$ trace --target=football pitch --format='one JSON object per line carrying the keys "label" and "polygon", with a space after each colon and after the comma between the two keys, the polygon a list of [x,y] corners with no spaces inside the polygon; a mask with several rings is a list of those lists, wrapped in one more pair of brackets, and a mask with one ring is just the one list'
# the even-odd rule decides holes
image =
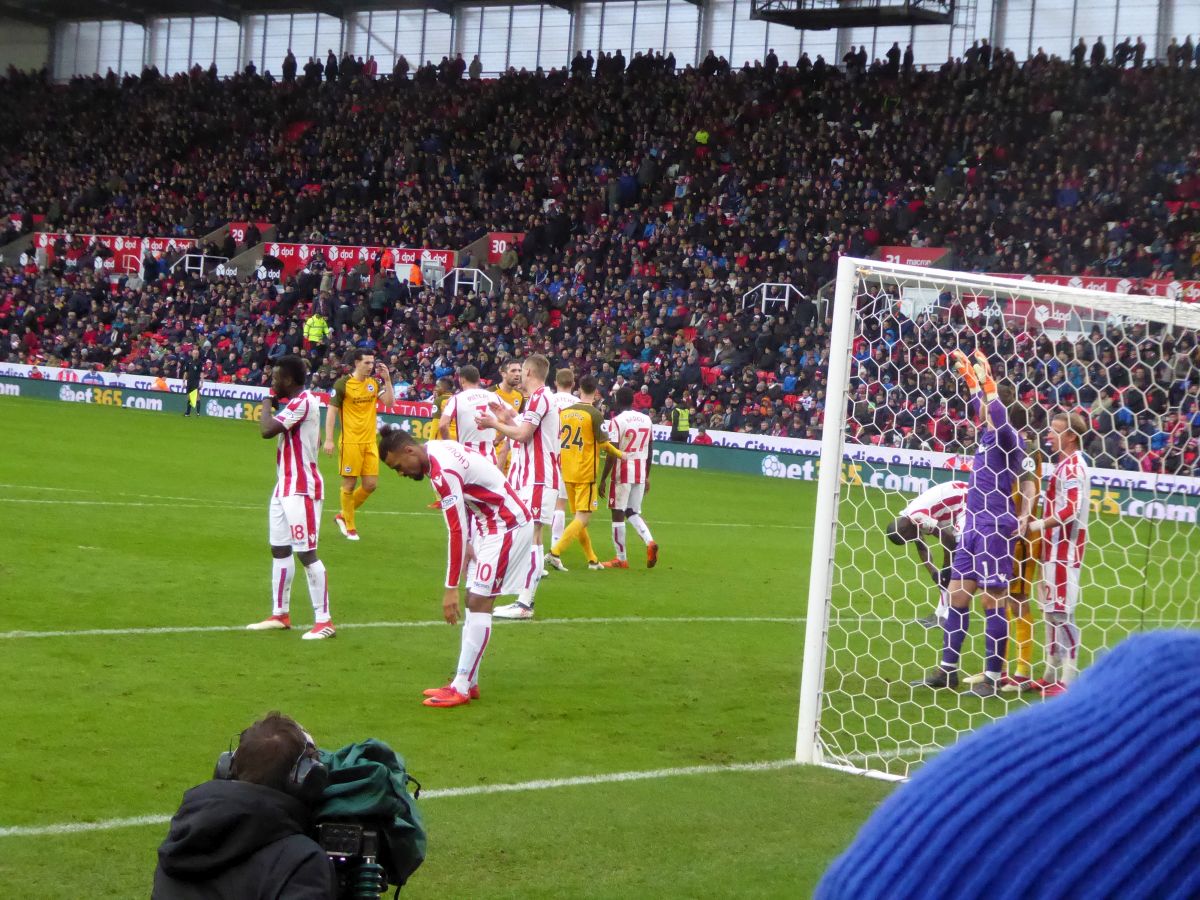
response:
{"label": "football pitch", "polygon": [[[803,897],[889,788],[888,784],[826,770],[785,766],[794,749],[815,484],[738,475],[656,469],[644,511],[663,552],[657,569],[646,571],[640,542],[630,533],[630,571],[588,572],[577,547],[563,557],[571,571],[543,582],[535,622],[499,622],[483,663],[480,701],[452,711],[422,708],[421,689],[444,684],[458,656],[458,633],[439,619],[446,537],[429,487],[383,473],[379,490],[359,514],[360,543],[342,540],[326,504],[320,552],[329,572],[336,640],[303,642],[298,631],[248,634],[242,627],[268,613],[270,560],[266,542],[266,505],[274,480],[274,442],[261,440],[254,424],[0,397],[6,447],[0,458],[0,658],[5,681],[0,808],[0,897],[147,896],[158,846],[183,791],[208,777],[217,756],[244,726],[271,708],[293,715],[327,748],[375,736],[401,752],[424,788],[430,856],[402,893],[405,897]],[[851,761],[921,758],[927,746],[982,720],[977,697],[916,698],[897,681],[932,659],[933,637],[911,622],[929,609],[930,590],[912,577],[912,560],[885,542],[878,526],[904,502],[899,494],[859,492],[840,552],[832,656],[852,669],[830,696],[835,716],[857,735],[837,747]],[[295,580],[292,612],[298,627],[312,620],[303,578]],[[867,642],[881,639],[908,650],[870,662]],[[590,529],[602,557],[611,547],[603,510]],[[902,734],[883,726],[892,717],[912,720]],[[327,485],[335,483],[332,460],[322,456]],[[850,567],[855,554],[872,554],[870,566]],[[979,664],[974,638],[964,667]]]}

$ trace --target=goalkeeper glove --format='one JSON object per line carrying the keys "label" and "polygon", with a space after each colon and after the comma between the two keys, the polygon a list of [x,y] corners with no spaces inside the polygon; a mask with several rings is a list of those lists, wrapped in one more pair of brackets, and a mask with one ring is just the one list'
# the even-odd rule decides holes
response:
{"label": "goalkeeper glove", "polygon": [[954,363],[955,369],[964,380],[969,390],[973,392],[978,391],[979,387],[979,381],[975,370],[963,352],[957,349],[951,352],[951,357]]}
{"label": "goalkeeper glove", "polygon": [[996,385],[991,370],[990,364],[984,354],[977,349],[974,354],[975,362],[973,367],[978,381],[985,395],[988,400],[994,399],[997,395]]}
{"label": "goalkeeper glove", "polygon": [[951,580],[951,569],[947,567],[939,570],[937,577],[937,582],[940,588],[947,589]]}

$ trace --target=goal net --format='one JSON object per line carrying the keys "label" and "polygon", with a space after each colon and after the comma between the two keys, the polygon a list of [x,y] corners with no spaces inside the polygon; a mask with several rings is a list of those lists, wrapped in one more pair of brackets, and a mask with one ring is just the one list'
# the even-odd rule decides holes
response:
{"label": "goal net", "polygon": [[[890,778],[904,778],[927,757],[967,732],[1031,703],[1047,702],[1081,670],[1133,632],[1200,625],[1200,461],[1197,457],[1200,432],[1200,307],[1169,296],[1155,297],[845,258],[840,261],[833,304],[832,346],[821,460],[843,462],[820,470],[810,578],[797,759]],[[1063,507],[1070,475],[1065,469],[1053,505],[1054,473],[1071,436],[1056,439],[1055,429],[1079,430],[1085,466],[1075,522],[1020,536],[1022,511],[1031,523]],[[972,403],[971,374],[955,369],[955,350],[975,363],[977,350],[990,366],[998,409],[985,397]],[[966,608],[944,588],[966,591],[980,584]],[[993,453],[976,467],[976,449]]]}

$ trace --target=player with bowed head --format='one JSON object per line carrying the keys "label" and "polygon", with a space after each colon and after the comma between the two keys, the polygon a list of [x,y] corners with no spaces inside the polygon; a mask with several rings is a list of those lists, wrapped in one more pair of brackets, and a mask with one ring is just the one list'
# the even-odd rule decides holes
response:
{"label": "player with bowed head", "polygon": [[324,451],[333,455],[335,424],[340,416],[342,425],[338,459],[339,473],[341,477],[340,511],[334,520],[344,536],[353,541],[360,540],[355,521],[356,513],[378,486],[379,460],[377,445],[377,403],[392,406],[395,400],[394,391],[386,364],[377,361],[374,352],[360,348],[354,351],[352,357],[353,371],[335,382],[326,417]]}
{"label": "player with bowed head", "polygon": [[466,610],[456,673],[450,685],[425,691],[424,705],[432,707],[455,707],[479,698],[479,666],[491,636],[495,597],[529,590],[542,566],[534,545],[534,523],[529,509],[493,461],[454,442],[437,440],[421,445],[398,426],[388,426],[380,436],[380,453],[385,465],[403,476],[419,482],[428,476],[443,513],[448,533],[448,556],[442,614],[451,626],[459,621],[459,583],[466,575]]}
{"label": "player with bowed head", "polygon": [[[939,602],[935,611],[917,621],[926,628],[937,628],[948,614],[949,602],[948,588],[952,554],[957,545],[965,509],[968,481],[951,481],[935,485],[914,498],[889,525],[886,532],[888,540],[899,546],[913,543],[922,566],[927,570],[939,590]],[[927,535],[936,535],[943,549],[943,564],[941,568],[934,565],[925,539]]]}
{"label": "player with bowed head", "polygon": [[534,354],[522,363],[522,388],[527,398],[519,417],[503,400],[494,400],[489,410],[477,417],[476,426],[482,429],[493,429],[510,440],[512,447],[512,459],[507,479],[531,514],[534,532],[534,548],[537,559],[537,578],[518,594],[517,601],[497,609],[494,614],[499,618],[528,620],[533,617],[537,585],[544,570],[543,525],[550,524],[561,483],[559,456],[559,414],[545,383],[549,370],[549,362],[545,356]]}
{"label": "player with bowed head", "polygon": [[985,678],[970,687],[971,693],[984,698],[997,695],[1007,650],[1008,630],[1006,607],[1010,577],[1013,570],[1013,541],[1018,529],[1017,517],[1012,508],[1012,498],[1022,464],[1021,440],[1000,400],[987,358],[976,350],[973,364],[961,350],[952,353],[957,371],[971,392],[970,407],[973,417],[982,413],[982,425],[967,492],[963,533],[952,557],[949,587],[950,606],[945,620],[941,663],[913,685],[937,688],[958,687],[961,648],[969,628],[971,600],[980,592],[985,614]]}
{"label": "player with bowed head", "polygon": [[277,438],[276,462],[277,484],[270,501],[269,518],[269,538],[272,556],[272,613],[267,619],[247,626],[248,630],[290,630],[290,597],[295,568],[293,556],[298,556],[304,568],[315,620],[313,628],[302,636],[306,641],[333,638],[337,634],[330,614],[326,569],[316,554],[323,499],[323,483],[318,467],[319,399],[305,388],[307,369],[303,358],[287,354],[276,362],[272,377],[273,399],[264,400],[260,419],[261,436],[265,439]]}
{"label": "player with bowed head", "polygon": [[1086,492],[1090,482],[1085,458],[1080,448],[1087,429],[1086,421],[1080,414],[1059,412],[1051,418],[1049,438],[1056,465],[1045,495],[1046,516],[1029,520],[1027,531],[1033,535],[1042,534],[1043,579],[1040,588],[1040,600],[1045,618],[1047,666],[1046,677],[1032,683],[1031,688],[1049,695],[1062,693],[1077,675],[1080,631],[1075,621],[1075,610],[1079,597],[1082,560],[1086,547],[1090,502]]}

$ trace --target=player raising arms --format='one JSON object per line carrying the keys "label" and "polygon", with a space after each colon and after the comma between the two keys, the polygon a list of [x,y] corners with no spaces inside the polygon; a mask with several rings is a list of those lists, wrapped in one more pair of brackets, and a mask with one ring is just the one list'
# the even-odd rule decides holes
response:
{"label": "player raising arms", "polygon": [[[274,400],[264,400],[260,420],[261,435],[265,439],[277,437],[277,484],[269,505],[269,537],[272,555],[272,613],[267,619],[247,626],[249,630],[289,629],[291,625],[289,612],[292,581],[295,573],[293,554],[298,555],[304,568],[315,619],[314,627],[302,636],[307,641],[334,637],[336,633],[330,614],[326,570],[316,554],[323,497],[323,483],[318,469],[319,399],[305,388],[307,371],[303,358],[287,354],[275,363],[272,381]],[[281,407],[274,413],[276,402]]]}
{"label": "player raising arms", "polygon": [[[1041,536],[1027,532],[1028,522],[1038,514],[1044,454],[1036,438],[1027,432],[1025,409],[1017,404],[1010,408],[1010,419],[1020,435],[1022,448],[1021,469],[1013,499],[1013,507],[1018,519],[1018,534],[1013,541],[1014,568],[1010,580],[1007,606],[1010,631],[1008,657],[1016,656],[1000,679],[1001,692],[1018,692],[1032,682],[1033,622],[1030,596],[1037,581],[1037,569],[1041,551]],[[963,679],[963,684],[972,685],[986,677],[983,672]],[[1015,395],[1005,396],[1002,389],[1002,402],[1009,403],[1015,401]]]}
{"label": "player raising arms", "polygon": [[[887,539],[899,546],[913,542],[922,566],[927,570],[939,590],[939,601],[936,611],[917,621],[926,628],[936,628],[947,615],[949,606],[948,591],[951,555],[956,547],[965,507],[968,481],[951,481],[935,485],[913,499],[887,528]],[[943,549],[943,563],[941,569],[933,564],[925,535],[936,535]]]}
{"label": "player raising arms", "polygon": [[1057,462],[1045,496],[1046,516],[1029,521],[1028,533],[1044,535],[1042,545],[1043,573],[1040,598],[1046,623],[1047,645],[1047,672],[1044,678],[1032,683],[1029,687],[1049,695],[1063,693],[1078,672],[1079,629],[1075,622],[1075,609],[1078,602],[1082,561],[1086,546],[1090,504],[1087,492],[1090,481],[1085,458],[1080,448],[1087,428],[1086,421],[1077,413],[1057,413],[1050,421],[1050,443]]}
{"label": "player raising arms", "polygon": [[609,499],[612,518],[612,537],[617,557],[602,564],[607,568],[628,568],[626,548],[626,524],[627,520],[646,544],[648,568],[653,568],[657,563],[659,549],[641,513],[642,500],[650,487],[649,479],[652,460],[652,423],[649,417],[633,409],[633,391],[627,387],[620,387],[614,394],[615,415],[609,425],[609,437],[621,452],[622,458],[618,466],[615,455],[608,455],[600,482],[600,494],[604,493],[609,477],[613,477]]}
{"label": "player raising arms", "polygon": [[496,464],[496,432],[492,429],[479,429],[475,424],[476,418],[487,411],[495,395],[480,386],[480,374],[476,366],[466,365],[458,370],[459,391],[448,399],[443,406],[438,426],[439,435],[442,440],[456,440],[464,446],[477,452]]}
{"label": "player raising arms", "polygon": [[977,350],[973,364],[959,349],[952,352],[956,368],[971,392],[970,406],[973,417],[982,411],[983,421],[967,494],[963,532],[952,558],[949,588],[950,607],[945,624],[941,664],[913,684],[937,688],[958,687],[961,647],[969,628],[971,599],[981,591],[985,615],[985,678],[969,690],[980,697],[996,696],[1007,650],[1008,629],[1006,606],[1009,579],[1013,568],[1012,541],[1017,531],[1017,518],[1012,509],[1012,499],[1023,457],[1019,436],[1008,420],[1007,410],[999,398],[986,356]]}
{"label": "player raising arms", "polygon": [[[521,390],[523,364],[515,359],[502,364],[500,371],[500,380],[490,391],[515,412],[522,412],[525,396]],[[503,472],[508,473],[511,462],[510,444],[506,438],[499,438],[497,453],[498,462]]]}
{"label": "player raising arms", "polygon": [[538,577],[518,595],[517,601],[494,610],[497,618],[528,619],[533,618],[536,589],[543,569],[542,525],[550,523],[561,480],[559,457],[559,417],[545,382],[550,367],[546,356],[535,354],[526,359],[522,366],[522,388],[528,398],[519,417],[503,400],[495,399],[490,409],[479,417],[476,424],[480,429],[493,428],[512,442],[512,460],[507,478],[532,515]]}
{"label": "player raising arms", "polygon": [[[560,432],[561,430],[561,416],[564,411],[577,403],[578,399],[573,393],[575,385],[575,376],[573,370],[566,368],[556,370],[555,377],[555,392],[551,398],[560,415]],[[557,544],[561,539],[566,526],[567,495],[565,491],[560,490],[555,505],[551,526],[551,546]]]}
{"label": "player raising arms", "polygon": [[335,382],[326,417],[324,449],[327,454],[333,455],[335,422],[340,418],[342,423],[337,466],[341,477],[340,511],[334,518],[344,536],[353,541],[359,541],[355,518],[356,511],[376,489],[378,484],[379,460],[377,445],[377,404],[381,402],[390,407],[394,402],[394,392],[387,366],[377,360],[372,350],[356,349],[352,356],[353,371]]}
{"label": "player raising arms", "polygon": [[560,558],[564,549],[577,537],[588,561],[589,569],[596,570],[605,568],[595,554],[587,529],[592,513],[598,506],[596,483],[599,449],[605,449],[611,458],[620,458],[624,455],[610,443],[603,430],[602,416],[596,406],[597,382],[590,374],[580,378],[580,396],[578,402],[560,412],[560,456],[564,488],[559,497],[569,498],[574,518],[554,544],[547,559],[551,567],[567,572]]}
{"label": "player raising arms", "polygon": [[[478,682],[481,660],[490,639],[495,596],[527,590],[535,581],[541,566],[535,550],[531,513],[496,465],[488,459],[453,442],[437,440],[422,445],[397,426],[389,426],[380,437],[380,453],[387,467],[418,482],[428,475],[444,515],[449,537],[443,608],[444,619],[453,626],[459,619],[459,583],[465,573],[467,582],[466,610],[456,675],[448,686],[425,691],[424,705],[432,707],[455,707],[479,698]],[[472,560],[468,568],[468,543]]]}

